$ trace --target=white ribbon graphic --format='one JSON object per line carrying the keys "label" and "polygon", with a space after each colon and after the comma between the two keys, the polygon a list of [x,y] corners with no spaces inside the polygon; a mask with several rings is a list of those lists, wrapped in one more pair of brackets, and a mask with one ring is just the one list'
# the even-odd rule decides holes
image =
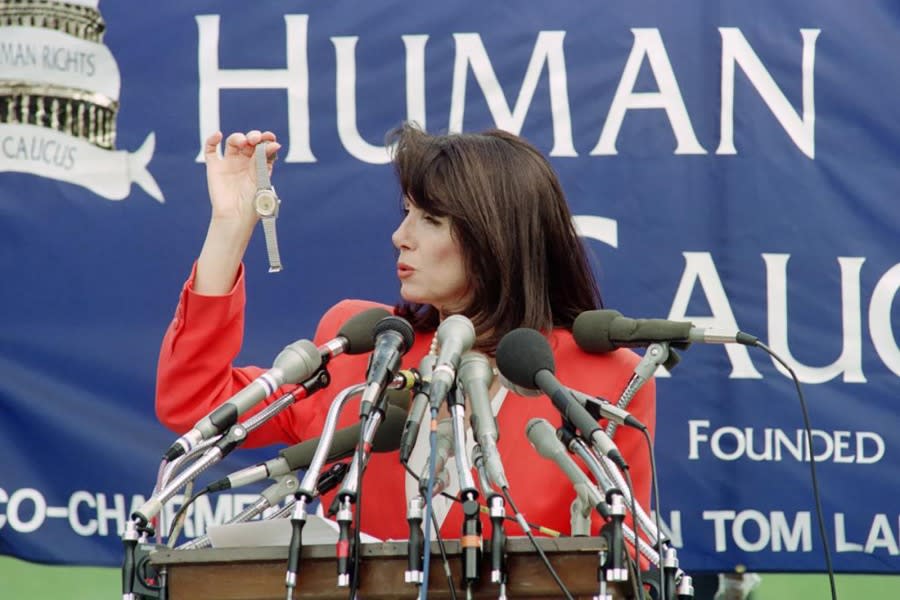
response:
{"label": "white ribbon graphic", "polygon": [[118,100],[121,85],[119,70],[114,57],[105,45],[80,39],[64,33],[37,27],[12,26],[0,28],[0,80],[35,85],[46,85],[101,94],[113,101]]}
{"label": "white ribbon graphic", "polygon": [[0,129],[0,172],[12,171],[29,173],[75,184],[84,187],[109,200],[122,200],[130,194],[131,183],[136,183],[149,195],[160,203],[164,202],[163,194],[147,167],[155,149],[155,133],[151,132],[138,150],[134,152],[105,150],[80,139],[52,130],[32,125],[12,124],[1,124]]}

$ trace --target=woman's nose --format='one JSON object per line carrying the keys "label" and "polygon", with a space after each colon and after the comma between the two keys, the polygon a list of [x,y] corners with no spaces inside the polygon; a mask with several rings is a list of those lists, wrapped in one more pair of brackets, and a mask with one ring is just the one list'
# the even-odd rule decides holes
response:
{"label": "woman's nose", "polygon": [[406,226],[407,220],[405,217],[404,219],[391,235],[392,242],[396,249],[408,248],[409,246],[408,232]]}

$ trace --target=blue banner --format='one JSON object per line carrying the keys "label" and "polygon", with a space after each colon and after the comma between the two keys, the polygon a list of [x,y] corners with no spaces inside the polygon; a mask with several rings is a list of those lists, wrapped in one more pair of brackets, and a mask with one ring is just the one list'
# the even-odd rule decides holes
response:
{"label": "blue banner", "polygon": [[[390,234],[399,219],[399,194],[384,142],[385,132],[408,118],[435,132],[503,128],[531,139],[558,170],[579,228],[590,246],[605,302],[629,316],[668,318],[755,334],[786,362],[801,381],[814,443],[807,447],[799,395],[785,368],[757,348],[693,345],[671,373],[659,373],[657,453],[662,515],[685,570],[822,571],[825,564],[809,465],[814,456],[828,544],[838,572],[900,571],[898,348],[900,268],[900,80],[895,76],[900,12],[891,0],[849,4],[838,0],[661,3],[648,1],[522,3],[445,1],[435,5],[398,2],[179,2],[143,4],[75,0],[63,3],[14,3],[0,14],[0,269],[6,282],[0,300],[0,552],[36,562],[119,565],[124,521],[151,491],[162,453],[174,439],[152,412],[158,348],[210,218],[201,145],[210,132],[271,129],[283,144],[274,181],[283,201],[279,223],[284,273],[269,276],[262,235],[254,236],[247,255],[247,336],[239,362],[267,366],[285,344],[311,335],[322,312],[341,298],[398,299]],[[188,537],[229,519],[255,497],[250,491],[200,500],[184,526]],[[273,449],[239,451],[212,472],[214,477],[274,455]]]}

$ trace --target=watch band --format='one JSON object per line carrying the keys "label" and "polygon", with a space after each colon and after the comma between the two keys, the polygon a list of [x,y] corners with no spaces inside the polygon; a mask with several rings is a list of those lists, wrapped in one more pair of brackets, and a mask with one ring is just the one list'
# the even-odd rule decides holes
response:
{"label": "watch band", "polygon": [[278,210],[277,204],[281,203],[270,182],[265,149],[268,144],[264,142],[257,145],[255,149],[255,159],[258,191],[269,190],[275,198],[276,206],[274,213],[267,215],[261,215],[264,234],[269,264],[269,273],[282,271],[282,265],[278,246],[275,222],[277,218]]}
{"label": "watch band", "polygon": [[265,149],[269,142],[260,142],[255,148],[255,153],[254,155],[256,168],[257,184],[258,189],[270,188],[271,186],[266,157]]}
{"label": "watch band", "polygon": [[278,246],[276,232],[275,217],[261,219],[262,221],[269,263],[269,273],[282,271],[282,266]]}

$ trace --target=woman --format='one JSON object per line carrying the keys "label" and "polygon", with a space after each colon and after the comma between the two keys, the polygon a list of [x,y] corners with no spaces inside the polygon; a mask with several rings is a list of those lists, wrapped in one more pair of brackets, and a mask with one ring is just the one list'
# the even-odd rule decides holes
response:
{"label": "woman", "polygon": [[[545,332],[553,349],[558,378],[566,385],[594,395],[616,399],[630,377],[639,357],[626,349],[595,357],[579,350],[569,329],[579,313],[599,307],[600,296],[556,175],[544,157],[523,139],[502,131],[431,136],[407,124],[392,133],[396,146],[394,162],[402,193],[404,216],[391,238],[398,253],[397,271],[402,301],[394,310],[413,324],[418,336],[402,362],[405,369],[417,366],[431,344],[432,333],[444,316],[461,313],[472,320],[477,332],[475,348],[491,357],[501,337],[514,328],[529,327]],[[240,349],[243,331],[244,284],[242,258],[257,219],[251,203],[255,190],[254,147],[266,141],[270,165],[279,146],[273,133],[254,131],[229,135],[221,158],[216,152],[223,135],[217,132],[207,140],[205,150],[212,215],[204,245],[163,342],[158,372],[157,413],[163,423],[181,433],[263,372],[257,367],[234,368],[231,363]],[[562,532],[570,531],[569,507],[574,497],[571,484],[557,468],[539,457],[528,444],[524,429],[529,419],[542,416],[558,427],[561,417],[546,397],[524,398],[501,387],[498,377],[490,390],[500,436],[498,445],[513,499],[528,520]],[[372,455],[363,483],[361,530],[382,539],[407,537],[406,499],[416,488],[393,452]],[[250,444],[292,443],[320,434],[328,406],[337,392],[365,379],[367,356],[341,356],[329,365],[332,381],[328,388],[286,410],[251,435]],[[636,498],[649,510],[650,472],[642,435],[620,428],[614,438],[632,470]],[[329,310],[320,321],[314,340],[318,345],[334,337],[344,320],[376,303],[347,299]],[[654,386],[648,382],[628,407],[652,431],[655,423]],[[463,514],[457,505],[447,507],[441,527],[442,536],[459,537]],[[352,424],[359,416],[352,407],[344,407],[339,427]],[[419,463],[428,449],[420,442],[416,448]]]}

